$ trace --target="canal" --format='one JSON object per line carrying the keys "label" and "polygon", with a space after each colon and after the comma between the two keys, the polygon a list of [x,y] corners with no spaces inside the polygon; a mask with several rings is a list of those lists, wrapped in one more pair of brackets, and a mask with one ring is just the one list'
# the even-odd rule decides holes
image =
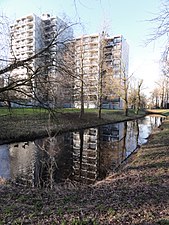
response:
{"label": "canal", "polygon": [[147,116],[142,119],[105,125],[94,127],[87,129],[64,133],[62,135],[39,139],[32,141],[0,145],[0,177],[6,179],[10,179],[23,184],[42,187],[43,186],[48,186],[52,187],[53,184],[63,182],[67,180],[75,181],[89,184],[105,178],[112,171],[116,168],[139,147],[147,142],[149,136],[154,128],[159,126],[163,120],[161,116]]}

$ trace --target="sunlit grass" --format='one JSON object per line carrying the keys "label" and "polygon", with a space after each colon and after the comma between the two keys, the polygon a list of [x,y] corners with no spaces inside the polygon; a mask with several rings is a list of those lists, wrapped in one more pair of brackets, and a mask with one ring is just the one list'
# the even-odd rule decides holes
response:
{"label": "sunlit grass", "polygon": [[[7,108],[0,108],[0,116],[5,115],[35,115],[45,113],[49,114],[49,110],[41,108],[11,108],[10,110]],[[59,108],[52,111],[55,113],[80,113],[80,109],[74,108]],[[106,115],[120,114],[124,114],[124,112],[123,110],[109,109],[102,109],[102,113],[103,115],[108,114]],[[98,109],[86,109],[85,108],[84,113],[92,113],[96,114],[98,113]],[[135,115],[134,110],[129,110],[129,115]],[[139,114],[142,113],[141,110]]]}
{"label": "sunlit grass", "polygon": [[148,109],[147,112],[151,113],[155,113],[155,114],[159,113],[165,115],[165,116],[169,116],[169,109]]}
{"label": "sunlit grass", "polygon": [[45,109],[37,108],[12,108],[9,110],[10,109],[3,107],[5,108],[0,108],[0,116],[5,115],[25,115],[25,114],[29,115],[33,115],[41,113],[44,113],[49,112]]}

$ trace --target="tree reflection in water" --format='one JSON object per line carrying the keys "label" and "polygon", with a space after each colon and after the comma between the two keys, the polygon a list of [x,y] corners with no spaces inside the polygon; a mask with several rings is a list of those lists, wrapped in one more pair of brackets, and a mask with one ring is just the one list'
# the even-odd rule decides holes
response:
{"label": "tree reflection in water", "polygon": [[111,171],[122,163],[136,148],[145,143],[153,128],[160,125],[161,119],[160,117],[152,117],[148,116],[138,121],[131,121],[113,124],[110,124],[73,132],[68,132],[58,136],[50,137],[32,142],[12,144],[8,145],[2,145],[0,150],[7,151],[3,154],[10,156],[0,160],[3,164],[5,169],[5,165],[9,168],[7,176],[4,172],[3,174],[4,169],[0,167],[0,176],[2,177],[16,179],[20,182],[23,182],[42,187],[46,186],[52,189],[55,182],[58,183],[63,182],[68,179],[74,180],[85,183],[93,183],[97,180],[100,180],[106,177]]}

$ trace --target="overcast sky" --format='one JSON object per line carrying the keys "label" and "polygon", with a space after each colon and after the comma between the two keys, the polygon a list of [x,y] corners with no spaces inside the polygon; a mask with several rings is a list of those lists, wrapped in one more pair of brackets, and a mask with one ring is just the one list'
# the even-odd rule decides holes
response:
{"label": "overcast sky", "polygon": [[17,18],[33,13],[40,15],[43,13],[48,13],[52,15],[56,15],[62,17],[66,14],[72,22],[81,22],[83,26],[76,27],[75,31],[75,35],[86,34],[90,34],[100,32],[106,27],[107,30],[110,35],[122,34],[129,44],[130,50],[129,73],[134,73],[135,76],[144,79],[144,86],[148,89],[145,89],[147,93],[152,89],[155,81],[158,80],[159,74],[159,63],[160,55],[165,45],[165,41],[156,41],[145,47],[144,43],[154,28],[156,26],[148,21],[156,16],[160,9],[162,0],[0,0],[0,10],[10,18]]}

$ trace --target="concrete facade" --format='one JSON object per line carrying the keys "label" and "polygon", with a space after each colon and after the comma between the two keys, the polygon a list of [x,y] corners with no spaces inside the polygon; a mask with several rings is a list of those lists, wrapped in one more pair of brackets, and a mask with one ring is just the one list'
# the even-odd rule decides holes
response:
{"label": "concrete facade", "polygon": [[[102,99],[103,97],[102,107],[106,108],[123,109],[123,102],[122,97],[123,93],[119,93],[119,89],[122,90],[121,86],[123,85],[122,78],[127,77],[128,75],[128,64],[129,48],[127,43],[123,36],[119,35],[110,37],[104,33],[100,34],[87,35],[75,38],[75,63],[77,78],[75,81],[74,92],[74,103],[76,108],[80,108],[80,94],[81,80],[83,75],[84,104],[86,108],[98,108],[98,101],[99,83],[102,78]],[[100,79],[101,73],[104,73],[101,78]]]}
{"label": "concrete facade", "polygon": [[[36,92],[39,98],[43,101],[47,101],[49,93],[43,94],[44,96],[41,95],[45,88],[49,90],[45,92],[49,92],[51,88],[42,86],[43,83],[50,77],[51,82],[58,78],[59,75],[57,71],[57,60],[59,57],[57,53],[58,49],[62,48],[61,44],[72,39],[73,35],[73,29],[67,25],[64,21],[57,17],[52,16],[49,14],[44,14],[40,17],[34,14],[33,14],[17,19],[14,24],[10,27],[11,31],[10,59],[11,61],[15,63],[33,56],[49,46],[48,51],[45,52],[39,57],[29,60],[27,66],[21,67],[21,66],[13,70],[10,75],[10,79],[28,79],[31,75],[36,73],[35,79],[31,81],[30,88],[28,84],[25,88],[25,92],[32,94]],[[56,87],[58,85],[55,85],[55,92],[60,92],[59,87]],[[18,98],[22,99],[22,96],[15,96]],[[52,45],[49,44],[53,41]]]}

